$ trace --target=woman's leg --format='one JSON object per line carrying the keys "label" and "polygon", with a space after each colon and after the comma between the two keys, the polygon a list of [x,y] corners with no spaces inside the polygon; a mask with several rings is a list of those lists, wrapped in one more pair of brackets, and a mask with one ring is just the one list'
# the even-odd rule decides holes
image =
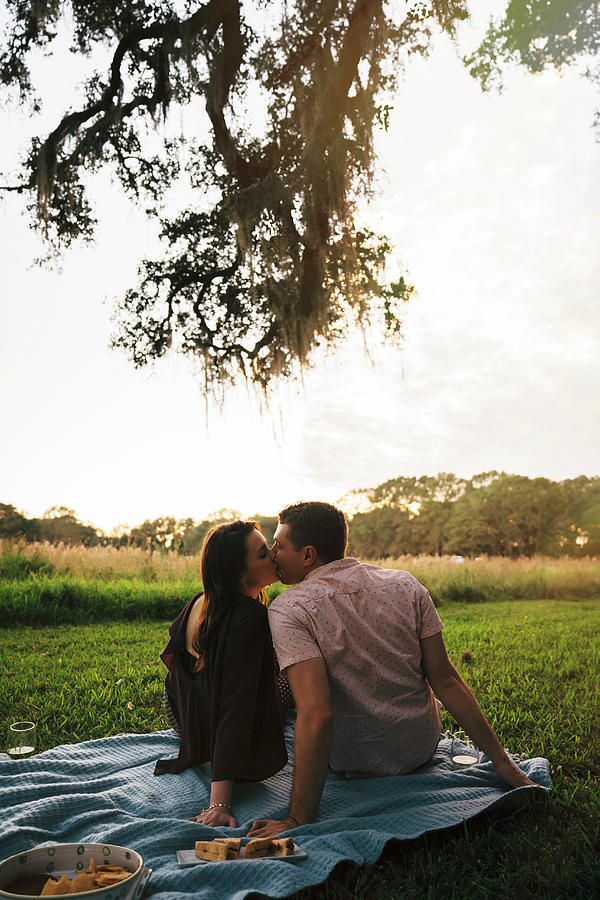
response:
{"label": "woman's leg", "polygon": [[165,710],[169,724],[176,732],[181,739],[181,729],[175,712],[172,706],[165,686],[163,689],[163,698]]}

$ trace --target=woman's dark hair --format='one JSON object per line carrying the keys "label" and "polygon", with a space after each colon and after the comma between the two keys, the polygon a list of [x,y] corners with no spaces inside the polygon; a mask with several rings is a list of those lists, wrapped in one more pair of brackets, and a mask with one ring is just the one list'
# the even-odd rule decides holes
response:
{"label": "woman's dark hair", "polygon": [[293,504],[283,509],[279,514],[279,523],[288,525],[291,541],[296,551],[306,546],[314,546],[320,561],[326,564],[344,557],[347,542],[348,528],[343,512],[331,504],[318,501],[308,501]]}
{"label": "woman's dark hair", "polygon": [[[258,522],[239,520],[214,527],[205,536],[201,553],[201,573],[203,585],[204,603],[198,628],[192,642],[193,649],[200,655],[196,668],[201,670],[211,636],[218,627],[229,606],[241,594],[240,579],[245,573],[247,568],[247,538],[254,529],[261,531]],[[265,599],[260,595],[259,600]]]}

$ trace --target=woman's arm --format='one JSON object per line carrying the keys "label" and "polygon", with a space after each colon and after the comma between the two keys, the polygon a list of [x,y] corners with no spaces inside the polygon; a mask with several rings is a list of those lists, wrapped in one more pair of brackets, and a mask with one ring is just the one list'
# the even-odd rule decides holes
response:
{"label": "woman's arm", "polygon": [[421,640],[423,667],[428,681],[432,689],[448,711],[473,740],[489,758],[505,783],[511,787],[516,787],[536,785],[510,759],[485,717],[474,696],[449,659],[441,632],[435,635]]}
{"label": "woman's arm", "polygon": [[[233,827],[237,824],[231,804],[235,780],[258,780],[257,774],[270,764],[269,753],[260,752],[263,737],[270,734],[268,720],[263,714],[265,703],[271,702],[276,719],[281,753],[280,769],[287,759],[275,689],[271,639],[265,608],[250,599],[236,611],[236,616],[222,637],[224,642],[222,658],[217,667],[218,674],[212,686],[218,692],[217,719],[210,724],[214,729],[211,763],[212,779],[210,801],[206,810],[193,820],[212,826],[222,825]],[[265,691],[264,675],[266,669],[272,682],[270,691]],[[267,777],[272,771],[260,776]]]}
{"label": "woman's arm", "polygon": [[218,827],[222,826],[231,827],[237,827],[237,821],[233,815],[231,802],[233,791],[234,782],[230,780],[213,781],[211,785],[211,791],[209,805],[203,812],[196,816],[188,820],[198,822],[213,827]]}

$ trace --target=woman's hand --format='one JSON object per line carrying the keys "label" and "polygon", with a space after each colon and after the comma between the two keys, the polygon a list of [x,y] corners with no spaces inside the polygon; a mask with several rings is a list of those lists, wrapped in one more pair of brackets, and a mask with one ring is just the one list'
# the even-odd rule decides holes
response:
{"label": "woman's hand", "polygon": [[205,811],[197,816],[188,818],[188,821],[197,822],[212,827],[237,827],[237,820],[232,814],[232,810],[222,807]]}
{"label": "woman's hand", "polygon": [[197,822],[212,827],[237,827],[237,821],[233,815],[231,803],[234,786],[233,780],[211,781],[211,789],[209,802],[206,809],[202,810],[200,814],[194,817],[191,817],[187,820]]}

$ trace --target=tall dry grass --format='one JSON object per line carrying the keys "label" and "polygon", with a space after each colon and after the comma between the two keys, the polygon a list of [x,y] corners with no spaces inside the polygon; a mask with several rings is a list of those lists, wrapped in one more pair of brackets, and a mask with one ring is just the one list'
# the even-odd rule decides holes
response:
{"label": "tall dry grass", "polygon": [[482,557],[478,558],[411,556],[402,558],[368,561],[388,568],[405,569],[425,584],[435,600],[480,600],[506,596],[517,598],[544,598],[600,596],[600,558],[555,558],[539,556],[515,560],[503,557]]}
{"label": "tall dry grass", "polygon": [[43,561],[47,562],[47,571],[62,575],[71,575],[92,579],[109,580],[124,578],[153,582],[188,581],[200,578],[200,556],[187,557],[174,553],[148,550],[136,547],[121,547],[104,546],[86,547],[82,545],[54,544],[47,542],[17,543],[0,539],[0,560],[11,556],[23,560],[22,568],[27,575],[27,561],[34,562],[34,570],[43,569]]}
{"label": "tall dry grass", "polygon": [[[600,596],[600,558],[565,558],[535,557],[516,560],[500,557],[484,557],[473,559],[452,557],[406,556],[395,559],[362,560],[389,568],[406,569],[427,586],[435,599],[487,599],[499,596],[556,598],[562,596]],[[4,576],[18,578],[21,570],[23,577],[36,572],[105,581],[119,579],[128,579],[149,583],[200,582],[200,555],[186,557],[173,552],[151,551],[134,547],[87,547],[46,543],[16,543],[0,540],[0,570],[4,562]],[[12,561],[15,574],[11,574],[7,561]]]}

